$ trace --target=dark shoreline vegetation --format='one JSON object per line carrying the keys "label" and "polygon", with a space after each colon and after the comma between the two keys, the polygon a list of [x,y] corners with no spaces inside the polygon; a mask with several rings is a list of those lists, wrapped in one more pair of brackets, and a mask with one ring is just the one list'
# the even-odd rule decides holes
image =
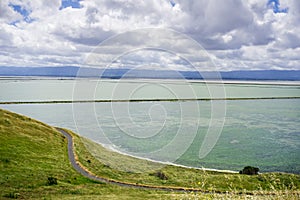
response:
{"label": "dark shoreline vegetation", "polygon": [[249,97],[245,97],[247,98],[205,98],[185,99],[130,99],[104,100],[106,99],[100,100],[63,100],[43,101],[6,101],[0,102],[0,104],[54,104],[58,103],[60,104],[67,103],[65,104],[72,103],[99,103],[104,102],[102,103],[113,102],[162,102],[183,101],[224,101],[245,100],[262,100],[283,99],[300,99],[300,97],[258,97],[260,98],[254,97],[255,98]]}
{"label": "dark shoreline vegetation", "polygon": [[[107,150],[100,145],[66,130],[68,133],[72,134],[77,161],[88,171],[98,176],[117,181],[141,185],[149,185],[153,186],[195,188],[205,193],[193,193],[188,191],[182,192],[138,189],[127,187],[123,187],[90,180],[76,172],[70,164],[67,151],[67,140],[54,128],[45,124],[24,116],[0,109],[0,198],[19,198],[28,199],[45,197],[53,199],[70,198],[108,198],[113,199],[126,198],[155,199],[159,198],[166,199],[198,198],[215,199],[243,199],[249,195],[267,199],[298,199],[300,195],[300,175],[284,173],[266,173],[250,176],[242,174],[216,172],[196,169],[189,169],[173,166],[163,165],[158,168],[152,168],[155,163],[126,156]],[[126,167],[130,166],[143,170],[140,172],[134,172],[130,170],[119,170],[111,166],[116,163]],[[95,157],[87,150],[86,145],[94,147],[94,152],[102,158]],[[110,163],[102,163],[100,159],[107,159]]]}

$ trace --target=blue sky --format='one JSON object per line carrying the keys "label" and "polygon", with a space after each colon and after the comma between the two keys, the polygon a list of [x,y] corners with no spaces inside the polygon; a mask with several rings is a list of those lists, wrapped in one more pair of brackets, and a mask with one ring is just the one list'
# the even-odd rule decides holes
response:
{"label": "blue sky", "polygon": [[62,0],[61,6],[60,9],[63,9],[68,7],[75,8],[81,8],[80,1],[78,0]]}
{"label": "blue sky", "polygon": [[278,0],[269,0],[267,4],[269,6],[273,8],[273,12],[276,13],[286,13],[288,12],[288,8],[287,7],[285,8],[281,8],[280,3],[280,1]]}
{"label": "blue sky", "polygon": [[33,21],[30,17],[30,15],[31,11],[26,9],[19,5],[16,5],[11,3],[11,4],[8,5],[15,11],[13,12],[16,12],[22,15],[23,17],[22,19],[18,20],[15,21],[10,24],[15,25],[17,23],[21,22],[22,20],[28,23],[31,23]]}
{"label": "blue sky", "polygon": [[[0,21],[1,25],[0,40],[0,66],[86,66],[86,59],[97,45],[118,34],[143,28],[155,28],[170,29],[186,35],[197,42],[204,48],[219,70],[227,71],[234,70],[285,69],[300,69],[300,1],[290,0],[228,0],[224,1],[214,0],[161,0],[153,1],[145,0],[135,1],[113,0],[54,0],[50,1],[42,0],[2,0],[0,8]],[[176,69],[184,70],[183,60],[174,54],[159,51],[155,52],[140,50],[122,57],[114,62],[114,67],[150,66],[155,69],[161,69],[166,66]],[[188,47],[184,41],[178,41],[170,36],[168,41],[164,41],[166,37],[161,36],[161,41],[171,45],[175,44],[191,52],[196,51],[192,46]],[[115,56],[113,48],[108,50],[99,57],[99,67],[107,59]],[[140,37],[129,37],[125,39],[126,45],[135,48],[138,42],[144,42]],[[199,63],[201,67],[201,58],[194,58]]]}

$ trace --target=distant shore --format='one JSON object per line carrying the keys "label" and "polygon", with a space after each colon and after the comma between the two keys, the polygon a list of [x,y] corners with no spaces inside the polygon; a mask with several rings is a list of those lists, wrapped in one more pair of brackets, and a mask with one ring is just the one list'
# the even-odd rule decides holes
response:
{"label": "distant shore", "polygon": [[169,78],[171,79],[153,78],[121,78],[117,79],[113,78],[107,78],[85,77],[66,77],[44,76],[0,76],[0,80],[24,81],[37,80],[79,80],[77,81],[84,80],[92,80],[102,82],[100,81],[107,82],[118,82],[125,81],[123,82],[144,83],[157,83],[155,82],[164,83],[181,83],[183,82],[188,83],[192,83],[215,84],[225,84],[256,85],[276,85],[281,86],[279,85],[286,86],[300,86],[300,80],[272,80],[266,79],[268,80],[242,79],[210,79],[206,80],[200,79],[175,79]]}

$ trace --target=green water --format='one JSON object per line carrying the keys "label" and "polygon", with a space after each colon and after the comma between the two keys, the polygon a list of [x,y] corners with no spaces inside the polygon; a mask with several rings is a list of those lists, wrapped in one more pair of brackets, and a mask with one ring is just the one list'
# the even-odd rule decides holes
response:
{"label": "green water", "polygon": [[[154,101],[148,102],[81,103],[71,104],[22,104],[0,105],[0,107],[38,119],[52,125],[69,128],[82,135],[107,146],[129,154],[167,161],[188,166],[221,169],[239,170],[248,165],[258,166],[261,171],[276,171],[300,173],[300,99],[270,99],[266,100],[242,100],[216,101],[226,106],[226,114],[222,131],[211,151],[203,158],[199,158],[199,151],[208,133],[208,129],[217,119],[212,118],[212,101],[158,102]],[[51,100],[72,100],[74,84],[76,89],[75,98],[89,99],[93,97],[105,99],[110,97],[119,98],[162,98],[179,97],[184,98],[209,96],[207,86],[202,83],[191,83],[167,82],[158,85],[154,82],[147,83],[108,81],[99,85],[97,81],[83,80],[77,89],[75,80],[38,80],[22,81],[0,80],[1,101],[24,101]],[[240,84],[225,84],[226,97],[299,97],[299,85],[262,85]],[[191,91],[196,91],[196,96],[187,96],[192,94]],[[217,83],[210,86],[210,90],[218,85]]]}

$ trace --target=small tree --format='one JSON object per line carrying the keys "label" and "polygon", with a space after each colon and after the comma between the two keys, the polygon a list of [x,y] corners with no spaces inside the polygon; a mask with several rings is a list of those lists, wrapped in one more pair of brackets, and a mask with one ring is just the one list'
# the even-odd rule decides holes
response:
{"label": "small tree", "polygon": [[259,171],[259,168],[250,166],[245,166],[247,167],[243,167],[245,168],[238,173],[242,174],[253,175],[257,175]]}

